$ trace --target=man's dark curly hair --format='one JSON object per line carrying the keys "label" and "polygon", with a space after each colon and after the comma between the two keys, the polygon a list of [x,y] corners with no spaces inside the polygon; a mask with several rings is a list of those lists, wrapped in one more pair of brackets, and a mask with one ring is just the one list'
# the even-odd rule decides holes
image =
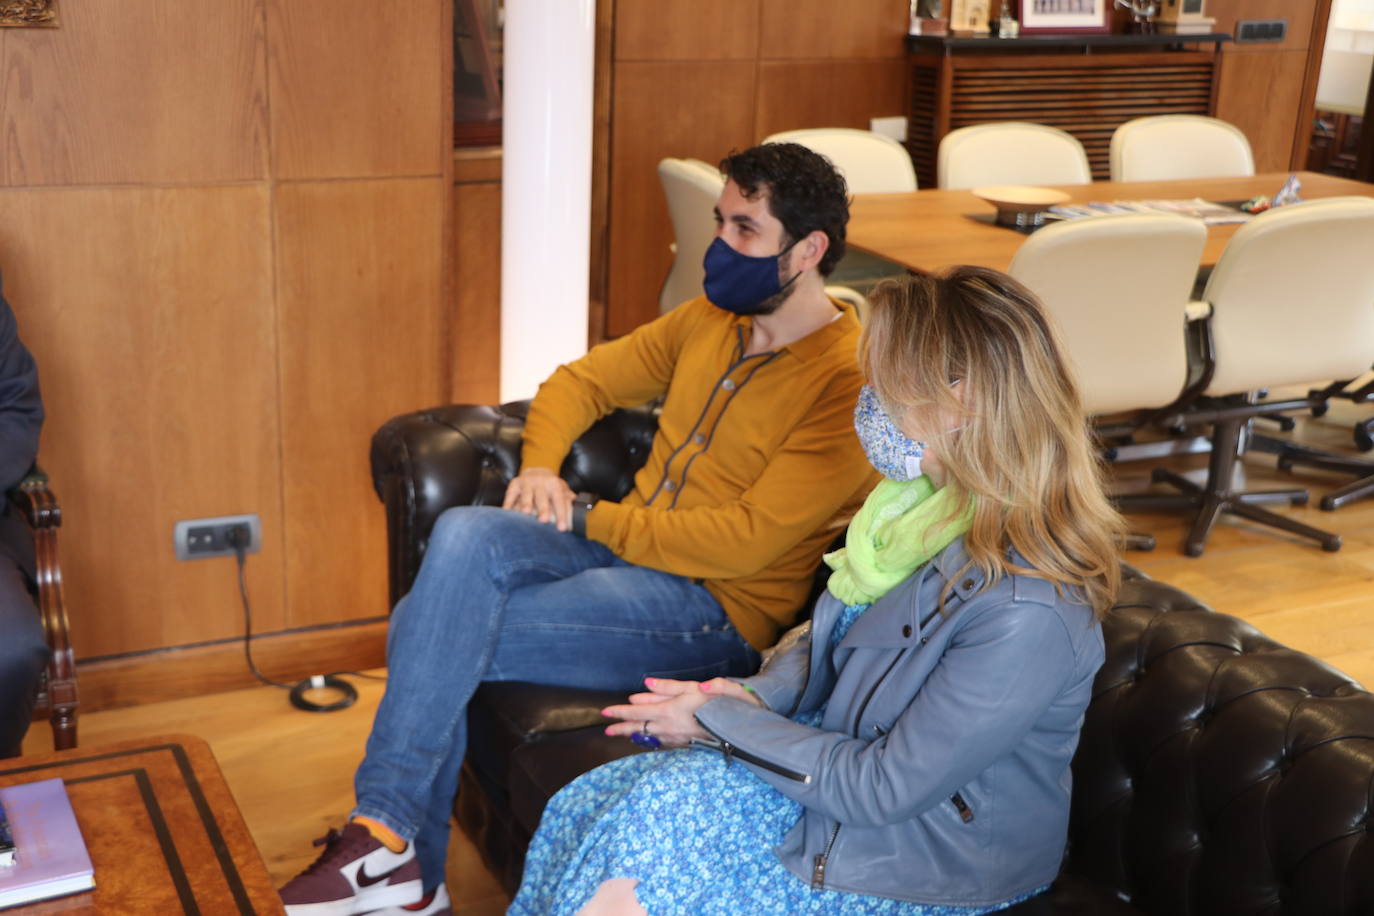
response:
{"label": "man's dark curly hair", "polygon": [[790,244],[817,230],[823,231],[829,239],[829,247],[818,265],[820,275],[828,277],[844,253],[849,201],[845,179],[827,158],[801,145],[792,143],[768,143],[740,152],[734,151],[720,162],[720,169],[728,180],[733,181],[748,200],[766,192],[769,212],[781,222]]}

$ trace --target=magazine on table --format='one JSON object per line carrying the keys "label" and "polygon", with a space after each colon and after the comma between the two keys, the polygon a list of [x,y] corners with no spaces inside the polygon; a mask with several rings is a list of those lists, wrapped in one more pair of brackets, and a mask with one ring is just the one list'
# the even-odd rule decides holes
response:
{"label": "magazine on table", "polygon": [[0,788],[1,813],[9,840],[8,864],[0,864],[0,908],[77,893],[95,887],[93,867],[62,780],[56,778]]}
{"label": "magazine on table", "polygon": [[1233,207],[1199,198],[1180,200],[1147,200],[1096,202],[1056,205],[1048,211],[1061,219],[1072,219],[1089,216],[1118,213],[1150,213],[1154,212],[1175,213],[1202,219],[1208,225],[1243,223],[1250,219],[1251,215]]}

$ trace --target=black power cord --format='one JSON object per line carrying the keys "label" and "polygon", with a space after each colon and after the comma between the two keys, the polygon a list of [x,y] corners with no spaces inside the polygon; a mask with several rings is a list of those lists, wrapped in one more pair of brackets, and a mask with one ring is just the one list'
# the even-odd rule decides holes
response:
{"label": "black power cord", "polygon": [[[304,711],[315,712],[330,712],[347,708],[356,702],[358,695],[356,687],[339,676],[346,674],[370,679],[386,681],[385,677],[354,671],[338,671],[306,678],[293,685],[270,679],[258,669],[252,656],[251,643],[252,633],[251,606],[246,587],[245,569],[248,535],[244,527],[234,526],[226,533],[227,543],[234,548],[237,566],[237,579],[244,615],[244,653],[246,662],[253,675],[264,684],[290,691],[289,698],[293,706]],[[339,699],[329,703],[317,703],[305,697],[307,692],[316,689],[332,689],[340,694]]]}

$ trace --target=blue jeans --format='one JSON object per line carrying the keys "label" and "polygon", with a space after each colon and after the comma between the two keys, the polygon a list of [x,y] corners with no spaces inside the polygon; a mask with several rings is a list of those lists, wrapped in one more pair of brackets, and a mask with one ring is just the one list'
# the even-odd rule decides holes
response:
{"label": "blue jeans", "polygon": [[355,781],[356,815],[374,818],[415,844],[427,890],[443,880],[450,813],[466,745],[466,705],[481,681],[519,681],[630,692],[641,687],[645,675],[689,679],[751,674],[758,666],[759,654],[743,640],[709,591],[691,579],[626,563],[601,544],[556,529],[524,515],[498,508],[460,507],[447,510],[437,521],[413,590],[394,608],[388,638],[388,682]]}

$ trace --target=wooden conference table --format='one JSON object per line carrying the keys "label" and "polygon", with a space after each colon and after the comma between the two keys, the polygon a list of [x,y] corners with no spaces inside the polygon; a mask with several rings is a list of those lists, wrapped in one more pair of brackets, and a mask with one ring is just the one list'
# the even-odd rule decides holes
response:
{"label": "wooden conference table", "polygon": [[[936,270],[967,263],[1006,271],[1025,234],[971,217],[989,217],[995,212],[992,205],[963,190],[922,190],[908,193],[854,195],[847,235],[848,244],[911,269]],[[1089,185],[1059,186],[1077,203],[1096,201],[1201,198],[1216,202],[1245,200],[1260,194],[1276,194],[1290,173],[1285,172],[1250,177],[1151,182],[1097,182]],[[1374,185],[1307,171],[1298,173],[1302,182],[1301,195],[1305,199],[1353,195],[1374,196]],[[1210,227],[1202,264],[1214,265],[1238,224]]]}

